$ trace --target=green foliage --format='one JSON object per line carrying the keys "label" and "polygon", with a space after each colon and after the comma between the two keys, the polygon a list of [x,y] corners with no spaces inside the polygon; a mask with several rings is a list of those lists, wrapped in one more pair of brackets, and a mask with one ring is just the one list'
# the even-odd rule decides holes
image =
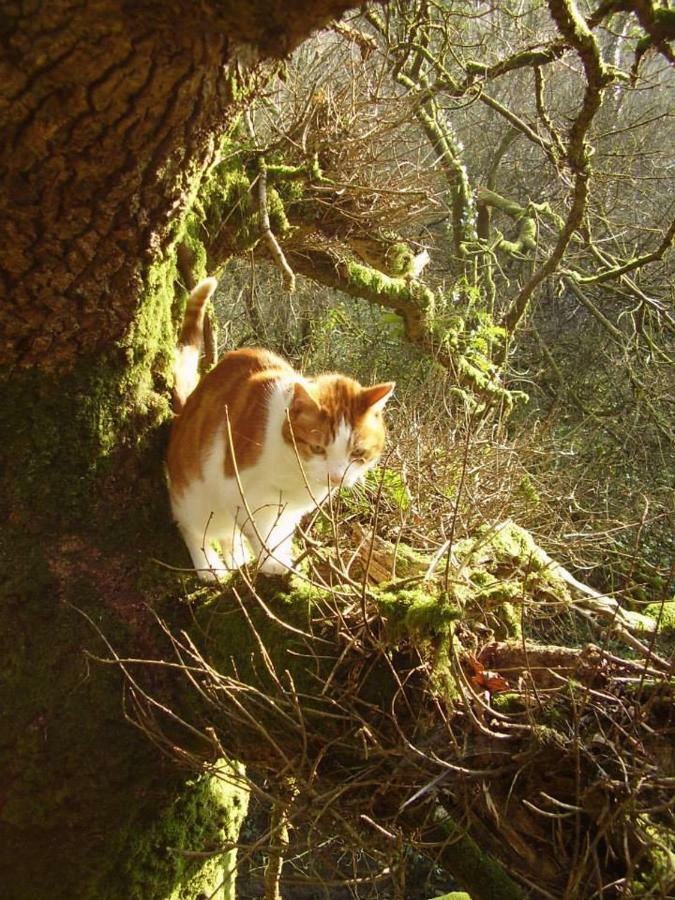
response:
{"label": "green foliage", "polygon": [[672,830],[665,825],[657,824],[644,815],[639,817],[639,824],[646,851],[645,857],[641,861],[637,875],[630,885],[631,895],[637,897],[661,897],[669,896],[672,890],[675,870],[675,837]]}
{"label": "green foliage", "polygon": [[529,474],[525,473],[518,484],[516,489],[519,494],[530,506],[535,507],[539,505],[540,501],[540,496]]}

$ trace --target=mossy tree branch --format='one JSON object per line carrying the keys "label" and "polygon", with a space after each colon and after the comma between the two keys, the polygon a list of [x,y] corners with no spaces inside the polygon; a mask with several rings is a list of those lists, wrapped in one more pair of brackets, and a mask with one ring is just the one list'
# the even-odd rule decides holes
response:
{"label": "mossy tree branch", "polygon": [[[566,166],[573,179],[567,216],[556,223],[557,240],[543,262],[525,282],[500,319],[500,323],[507,333],[513,332],[526,315],[532,298],[540,284],[556,270],[583,221],[589,199],[592,149],[588,137],[592,123],[600,109],[605,88],[617,77],[627,77],[604,62],[594,29],[616,12],[635,12],[645,29],[647,18],[654,24],[651,5],[626,2],[602,2],[584,18],[574,2],[549,2],[549,11],[560,35],[546,45],[525,48],[491,65],[471,61],[463,64],[468,74],[464,81],[453,76],[444,64],[442,40],[435,45],[424,39],[429,23],[407,22],[404,38],[396,42],[389,24],[377,13],[368,13],[368,20],[382,38],[394,60],[393,74],[418,102],[417,115],[446,172],[450,186],[459,184],[456,169],[461,166],[461,155],[442,143],[437,132],[446,135],[449,126],[432,115],[439,94],[472,102],[472,98],[490,107],[543,151],[557,171]],[[582,62],[584,73],[584,92],[580,107],[565,138],[556,130],[544,104],[543,66],[551,63],[574,49]],[[486,82],[527,67],[533,69],[535,104],[545,135],[502,102],[490,96],[485,89]],[[457,243],[459,219],[463,224],[474,221],[466,198],[471,198],[468,174],[463,171],[464,190],[456,189],[457,205],[452,207],[456,256],[469,247],[484,276],[482,288],[488,298],[494,295],[489,254],[480,252],[480,241]],[[534,217],[521,217],[521,228],[517,241],[493,240],[491,247],[513,256],[534,250],[536,227]],[[627,262],[613,267],[617,274],[658,258],[667,249],[668,235],[658,250]],[[484,216],[481,225],[481,241],[487,241],[489,217]],[[668,16],[661,16],[661,39],[669,32]],[[607,271],[598,275],[580,276],[590,281],[614,277]],[[443,29],[444,17],[440,12],[436,28]]]}
{"label": "mossy tree branch", "polygon": [[549,0],[549,9],[562,34],[576,50],[582,62],[586,76],[586,81],[582,103],[569,131],[565,151],[566,161],[573,173],[574,181],[570,209],[557,241],[547,259],[537,270],[519,292],[502,318],[501,323],[509,335],[514,332],[525,315],[536,288],[558,267],[573,236],[583,219],[589,194],[591,173],[590,150],[587,140],[587,135],[593,119],[600,108],[604,90],[613,78],[603,61],[597,40],[571,0]]}
{"label": "mossy tree branch", "polygon": [[[470,325],[470,309],[451,309],[446,298],[440,298],[413,275],[417,258],[409,246],[392,233],[367,235],[362,228],[355,228],[352,218],[335,213],[322,221],[315,218],[316,177],[322,203],[331,185],[312,164],[308,167],[275,164],[275,200],[270,213],[275,240],[290,271],[306,275],[317,282],[400,313],[408,339],[453,373],[458,385],[479,397],[483,403],[508,398],[489,359],[490,344],[501,336],[488,319],[479,317]],[[231,256],[247,250],[276,262],[278,254],[270,250],[265,220],[254,197],[259,187],[261,153],[238,149],[231,139],[223,148],[223,160],[204,183],[190,231],[198,236],[212,268],[218,268]],[[368,261],[367,265],[355,260],[353,253]],[[291,191],[283,175],[290,172]]]}
{"label": "mossy tree branch", "polygon": [[[421,61],[430,59],[436,67],[441,65],[423,43],[418,43],[413,39],[404,49],[407,58],[399,58],[394,65],[392,72],[396,80],[409,91],[419,95],[419,102],[414,113],[436,154],[450,191],[454,243],[457,256],[461,261],[465,256],[465,247],[476,242],[476,212],[467,170],[462,159],[462,153],[449,121],[442,114],[435,100],[429,81],[421,70]],[[386,26],[380,16],[372,11],[367,14],[368,22],[386,39]]]}
{"label": "mossy tree branch", "polygon": [[659,244],[653,251],[637,256],[623,263],[605,269],[594,275],[584,275],[573,270],[565,273],[579,284],[599,284],[624,275],[651,263],[661,260],[673,247],[673,243],[675,239],[675,220],[673,220],[668,228]]}
{"label": "mossy tree branch", "polygon": [[518,51],[510,56],[490,65],[480,62],[469,60],[465,65],[468,76],[467,80],[469,84],[473,82],[477,76],[486,81],[490,81],[503,75],[518,69],[536,67],[551,63],[561,58],[569,50],[569,46],[563,39],[559,38],[546,46],[533,46]]}
{"label": "mossy tree branch", "polygon": [[286,249],[286,253],[295,271],[305,275],[315,281],[355,297],[394,311],[400,314],[408,340],[429,355],[452,374],[458,386],[486,403],[510,399],[499,381],[498,372],[490,364],[487,352],[490,341],[499,339],[499,333],[488,337],[490,322],[477,323],[476,347],[472,347],[470,330],[466,325],[467,310],[450,311],[447,299],[438,296],[421,282],[406,276],[392,277],[356,261],[344,251],[322,249],[316,245],[300,246],[290,242]]}
{"label": "mossy tree branch", "polygon": [[[549,557],[520,529],[507,523],[456,544],[456,564],[465,577],[451,578],[449,595],[441,577],[407,588],[384,583],[367,585],[365,605],[358,582],[333,580],[331,588],[295,579],[292,585],[240,577],[217,593],[201,591],[183,624],[164,625],[164,638],[170,642],[152,662],[111,657],[126,673],[136,705],[138,722],[156,742],[199,766],[224,753],[294,785],[299,795],[289,801],[286,787],[280,791],[289,824],[311,821],[314,831],[358,835],[370,824],[417,847],[436,843],[433,855],[477,898],[523,896],[520,885],[534,883],[558,897],[593,871],[610,880],[635,863],[624,841],[639,825],[633,810],[616,809],[612,828],[607,830],[606,805],[594,792],[600,777],[609,803],[625,791],[625,770],[617,762],[624,741],[631,743],[634,721],[592,753],[579,755],[577,745],[564,737],[572,726],[583,743],[596,734],[596,716],[613,715],[612,692],[625,696],[624,674],[639,672],[641,663],[624,662],[592,645],[583,651],[514,642],[495,642],[473,663],[460,645],[458,623],[483,618],[488,607],[507,622],[521,619],[506,612],[512,602],[577,606]],[[613,850],[598,861],[591,853],[575,858],[576,829]],[[501,699],[483,694],[482,668],[503,672],[508,688]],[[656,721],[670,698],[665,683],[641,708]],[[559,818],[555,853],[550,853],[550,815],[567,804],[575,807],[578,816]],[[640,781],[639,802],[652,806],[663,793],[656,775],[651,784]],[[168,691],[159,691],[149,672],[164,670]],[[664,677],[649,662],[650,649],[643,646],[650,680]],[[416,560],[426,572],[429,560]]]}
{"label": "mossy tree branch", "polygon": [[477,203],[498,209],[519,223],[519,229],[516,241],[508,241],[502,238],[496,242],[495,249],[501,249],[514,256],[519,256],[536,250],[538,230],[536,212],[541,211],[537,204],[531,204],[527,207],[522,207],[514,201],[509,200],[486,188],[477,188]]}

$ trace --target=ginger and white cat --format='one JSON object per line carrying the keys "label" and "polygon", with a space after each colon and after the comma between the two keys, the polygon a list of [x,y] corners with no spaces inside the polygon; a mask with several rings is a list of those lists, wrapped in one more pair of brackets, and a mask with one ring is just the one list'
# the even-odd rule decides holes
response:
{"label": "ginger and white cat", "polygon": [[[356,380],[334,373],[307,379],[276,354],[266,350],[246,348],[226,353],[217,365],[198,381],[198,359],[202,343],[205,305],[215,289],[215,278],[201,280],[189,297],[177,352],[174,404],[179,413],[173,424],[167,458],[171,506],[199,576],[209,582],[242,565],[248,560],[247,542],[254,551],[261,572],[277,575],[292,570],[292,538],[299,521],[339,485],[352,486],[379,460],[386,439],[382,411],[393,391],[393,381],[364,388]],[[222,560],[212,547],[214,541],[221,545]]]}

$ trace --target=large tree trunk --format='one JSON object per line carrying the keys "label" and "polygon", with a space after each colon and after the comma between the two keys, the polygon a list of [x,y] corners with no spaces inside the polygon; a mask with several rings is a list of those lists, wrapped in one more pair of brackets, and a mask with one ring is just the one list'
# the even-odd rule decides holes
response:
{"label": "large tree trunk", "polygon": [[[160,425],[168,416],[168,370],[174,339],[176,247],[205,169],[216,159],[222,135],[266,73],[261,57],[282,57],[312,30],[348,8],[346,0],[223,2],[30,2],[3,4],[1,35],[2,176],[0,350],[2,390],[0,516],[2,674],[0,891],[7,900],[32,900],[37,897],[163,898],[180,889],[197,896],[201,864],[170,853],[164,848],[213,844],[238,825],[243,803],[240,793],[178,769],[123,719],[119,675],[88,660],[86,653],[102,649],[80,609],[133,652],[148,652],[154,641],[144,605],[175,592],[175,583],[163,588],[151,559],[166,553],[181,559],[164,497]],[[202,885],[210,892],[219,878],[212,865]]]}

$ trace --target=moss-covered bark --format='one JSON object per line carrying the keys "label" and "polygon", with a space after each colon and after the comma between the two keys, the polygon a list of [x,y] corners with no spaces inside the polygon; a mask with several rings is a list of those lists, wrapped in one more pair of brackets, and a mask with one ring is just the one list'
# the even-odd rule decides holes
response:
{"label": "moss-covered bark", "polygon": [[[89,360],[63,378],[28,373],[4,383],[5,414],[2,419],[3,509],[6,519],[0,534],[2,669],[2,789],[0,857],[4,897],[20,900],[37,897],[138,898],[179,896],[183,887],[199,879],[203,861],[168,851],[198,849],[235,839],[245,799],[237,789],[227,790],[174,767],[123,717],[121,673],[91,661],[87,654],[101,655],[106,650],[81,612],[85,612],[109,637],[130,650],[147,653],[153,641],[143,605],[150,595],[143,587],[155,581],[148,558],[172,543],[167,506],[161,491],[160,436],[155,424],[167,407],[150,392],[143,397],[138,385]],[[216,878],[213,864],[204,885]]]}
{"label": "moss-covered bark", "polygon": [[[436,294],[421,282],[407,275],[392,276],[358,262],[347,253],[340,253],[310,245],[295,245],[291,240],[285,249],[292,266],[299,272],[322,284],[335,288],[347,294],[395,311],[401,317],[407,338],[452,373],[467,403],[476,407],[498,402],[511,404],[516,396],[503,387],[499,370],[491,361],[492,348],[504,339],[505,332],[496,325],[489,314],[472,308],[470,302],[456,304],[454,296]],[[467,285],[458,281],[455,291],[461,296]]]}

